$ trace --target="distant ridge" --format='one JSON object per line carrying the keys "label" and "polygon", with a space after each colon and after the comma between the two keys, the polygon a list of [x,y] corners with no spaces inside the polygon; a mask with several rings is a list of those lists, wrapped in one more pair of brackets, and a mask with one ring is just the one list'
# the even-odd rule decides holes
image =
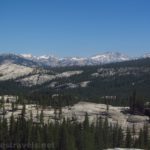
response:
{"label": "distant ridge", "polygon": [[150,53],[138,58],[130,57],[121,53],[117,52],[105,52],[105,53],[94,55],[90,57],[68,57],[60,58],[50,55],[33,56],[32,54],[10,54],[12,53],[6,54],[0,54],[0,63],[4,62],[5,61],[9,62],[8,61],[23,65],[28,66],[48,66],[52,67],[77,66],[83,66],[96,65],[107,64],[115,62],[121,62],[131,60],[133,59],[146,58],[150,57]]}
{"label": "distant ridge", "polygon": [[105,52],[107,53],[99,54],[89,57],[68,57],[60,58],[53,56],[49,55],[51,56],[44,55],[40,56],[33,56],[30,54],[21,54],[20,56],[24,57],[23,58],[31,60],[39,64],[40,65],[51,66],[55,67],[56,66],[78,66],[93,65],[97,65],[109,63],[116,62],[118,62],[130,60],[130,57],[125,55],[118,52]]}

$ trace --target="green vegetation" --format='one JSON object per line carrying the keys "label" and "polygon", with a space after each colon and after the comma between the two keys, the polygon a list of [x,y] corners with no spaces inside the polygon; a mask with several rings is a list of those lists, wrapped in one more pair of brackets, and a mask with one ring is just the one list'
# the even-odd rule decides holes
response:
{"label": "green vegetation", "polygon": [[[91,74],[97,72],[97,70],[102,68],[105,70],[113,69],[116,71],[124,67],[129,67],[133,73],[135,68],[140,67],[144,69],[150,67],[150,59],[143,59],[126,62],[117,63],[100,66],[95,66],[51,68],[46,68],[58,73],[71,70],[84,70],[83,74],[73,76],[69,78],[57,79],[59,85],[71,82],[72,83],[78,83],[84,81],[91,81],[88,87],[82,88],[80,87],[72,89],[66,88],[51,88],[47,86],[55,80],[49,82],[42,85],[30,87],[25,87],[20,84],[15,82],[12,80],[0,82],[0,95],[12,94],[13,95],[18,95],[17,103],[12,103],[12,114],[9,123],[5,117],[4,99],[3,96],[0,105],[1,110],[0,125],[0,149],[7,149],[10,145],[10,149],[33,149],[68,150],[100,150],[108,148],[120,147],[131,148],[137,148],[150,149],[149,129],[146,125],[141,129],[139,133],[135,135],[135,130],[134,125],[132,130],[128,128],[125,130],[121,128],[118,124],[114,125],[108,123],[107,117],[104,119],[97,117],[96,123],[91,124],[89,121],[88,114],[85,114],[85,118],[84,122],[77,122],[76,118],[68,119],[62,119],[62,106],[71,106],[80,101],[87,101],[107,104],[107,111],[109,111],[109,104],[119,106],[129,106],[130,110],[126,113],[135,114],[146,115],[150,117],[150,103],[145,104],[145,102],[149,102],[150,98],[150,72],[143,72],[138,70],[136,73],[123,75],[106,76],[92,77]],[[48,124],[44,124],[43,115],[43,111],[37,115],[39,121],[33,120],[31,111],[30,119],[25,119],[26,108],[24,104],[29,104],[34,103],[44,107],[51,106],[54,108],[55,112],[59,111],[59,116],[63,121],[61,122],[54,118],[54,122],[49,122]],[[19,118],[14,119],[13,112],[17,108],[17,104],[23,104],[23,108]]]}
{"label": "green vegetation", "polygon": [[[143,59],[139,60],[136,60],[118,63],[114,63],[100,66],[69,67],[51,68],[45,68],[51,73],[61,73],[67,71],[83,70],[83,74],[72,76],[68,78],[63,78],[55,79],[44,84],[31,87],[25,87],[18,83],[13,80],[5,81],[0,81],[0,95],[8,94],[15,95],[20,95],[25,98],[31,100],[37,101],[37,103],[42,103],[49,104],[50,97],[54,94],[59,94],[64,96],[62,97],[71,97],[72,99],[70,103],[72,104],[78,101],[88,101],[100,103],[104,103],[105,100],[101,97],[108,96],[116,96],[116,100],[110,101],[110,104],[115,105],[124,106],[128,106],[130,103],[130,95],[132,95],[133,87],[132,85],[133,83],[137,93],[137,97],[138,97],[144,101],[149,101],[150,97],[150,91],[149,93],[150,85],[150,72],[146,70],[150,67],[150,59]],[[111,76],[102,76],[94,77],[91,75],[99,70],[99,69],[103,69],[105,73],[112,70],[118,73]],[[81,88],[83,87],[71,88],[66,88],[65,85],[69,83],[77,84],[83,81],[91,81],[87,87]],[[57,82],[57,85],[64,85],[64,86],[60,87],[50,88],[49,85],[53,82]],[[128,71],[125,74],[119,75],[118,72],[124,68]],[[65,104],[67,102],[64,102],[64,106]]]}
{"label": "green vegetation", "polygon": [[44,125],[43,120],[43,116],[41,111],[40,118],[41,122],[35,122],[32,118],[32,114],[30,120],[25,120],[24,115],[26,111],[24,106],[21,115],[17,120],[14,119],[13,112],[9,124],[4,117],[0,119],[0,143],[1,149],[8,149],[8,148],[17,150],[22,149],[41,149],[46,150],[44,149],[51,150],[102,150],[106,148],[122,147],[129,148],[133,147],[134,148],[139,148],[150,149],[150,142],[148,136],[149,134],[147,126],[140,130],[138,137],[135,138],[134,133],[134,127],[132,132],[128,127],[125,134],[121,128],[117,124],[112,126],[108,122],[106,117],[104,121],[102,118],[97,118],[96,124],[90,124],[88,117],[88,114],[85,114],[85,118],[83,123],[80,123],[76,121],[75,122],[75,118],[71,120],[67,119],[66,121],[64,118],[62,122],[54,121]]}

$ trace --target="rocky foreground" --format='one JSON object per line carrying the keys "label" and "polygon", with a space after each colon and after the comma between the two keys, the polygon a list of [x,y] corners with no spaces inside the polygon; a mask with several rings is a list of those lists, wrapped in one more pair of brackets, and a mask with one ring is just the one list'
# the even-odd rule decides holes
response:
{"label": "rocky foreground", "polygon": [[[130,109],[127,107],[115,107],[110,105],[109,108],[104,104],[99,104],[87,102],[80,102],[72,106],[67,107],[69,106],[64,107],[61,109],[55,109],[49,106],[49,107],[44,108],[40,106],[33,104],[27,104],[26,106],[26,110],[25,115],[26,119],[30,119],[31,115],[35,123],[39,123],[40,122],[39,117],[42,111],[44,120],[45,123],[52,122],[57,119],[59,121],[60,121],[64,118],[68,118],[72,119],[73,118],[80,122],[84,121],[85,114],[87,113],[89,117],[89,121],[95,123],[98,116],[104,119],[107,117],[110,124],[117,124],[121,126],[124,130],[128,127],[132,129],[134,124],[135,131],[137,131],[138,132],[146,123],[149,127],[149,118],[146,116],[137,115],[133,115],[126,113],[124,113],[124,111]],[[12,104],[10,103],[5,103],[4,105],[5,109],[5,115],[1,107],[0,114],[0,115],[6,117],[8,120],[12,114],[13,114],[15,118],[16,118],[21,115],[22,110],[23,106],[19,105],[15,106],[15,109],[12,110]]]}

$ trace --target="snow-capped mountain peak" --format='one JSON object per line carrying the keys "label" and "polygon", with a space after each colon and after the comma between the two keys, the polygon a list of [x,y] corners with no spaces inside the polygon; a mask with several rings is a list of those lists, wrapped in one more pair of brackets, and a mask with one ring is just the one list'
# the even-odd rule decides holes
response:
{"label": "snow-capped mountain peak", "polygon": [[22,57],[27,58],[31,58],[29,59],[33,58],[32,54],[21,54]]}
{"label": "snow-capped mountain peak", "polygon": [[46,60],[50,58],[50,56],[44,55],[40,56],[38,56],[37,59],[46,59]]}
{"label": "snow-capped mountain peak", "polygon": [[71,57],[71,60],[77,61],[81,61],[86,59],[87,58],[79,57]]}
{"label": "snow-capped mountain peak", "polygon": [[121,61],[125,61],[131,59],[129,57],[123,54],[116,52],[107,52],[105,53],[96,55],[91,57],[92,60],[94,61],[98,61],[102,63],[116,62]]}
{"label": "snow-capped mountain peak", "polygon": [[21,56],[27,59],[41,60],[47,60],[53,58],[57,58],[51,55],[46,55],[34,56],[31,54],[22,54],[19,56]]}

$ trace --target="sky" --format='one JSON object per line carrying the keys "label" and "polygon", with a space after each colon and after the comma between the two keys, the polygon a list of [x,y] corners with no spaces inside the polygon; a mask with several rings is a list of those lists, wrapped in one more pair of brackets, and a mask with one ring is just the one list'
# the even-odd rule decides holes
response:
{"label": "sky", "polygon": [[115,52],[120,52],[132,56],[139,56],[145,53],[150,53],[150,0],[0,0],[0,53],[30,53],[34,55],[51,55],[51,54],[62,57],[67,56],[90,56],[108,51]]}

